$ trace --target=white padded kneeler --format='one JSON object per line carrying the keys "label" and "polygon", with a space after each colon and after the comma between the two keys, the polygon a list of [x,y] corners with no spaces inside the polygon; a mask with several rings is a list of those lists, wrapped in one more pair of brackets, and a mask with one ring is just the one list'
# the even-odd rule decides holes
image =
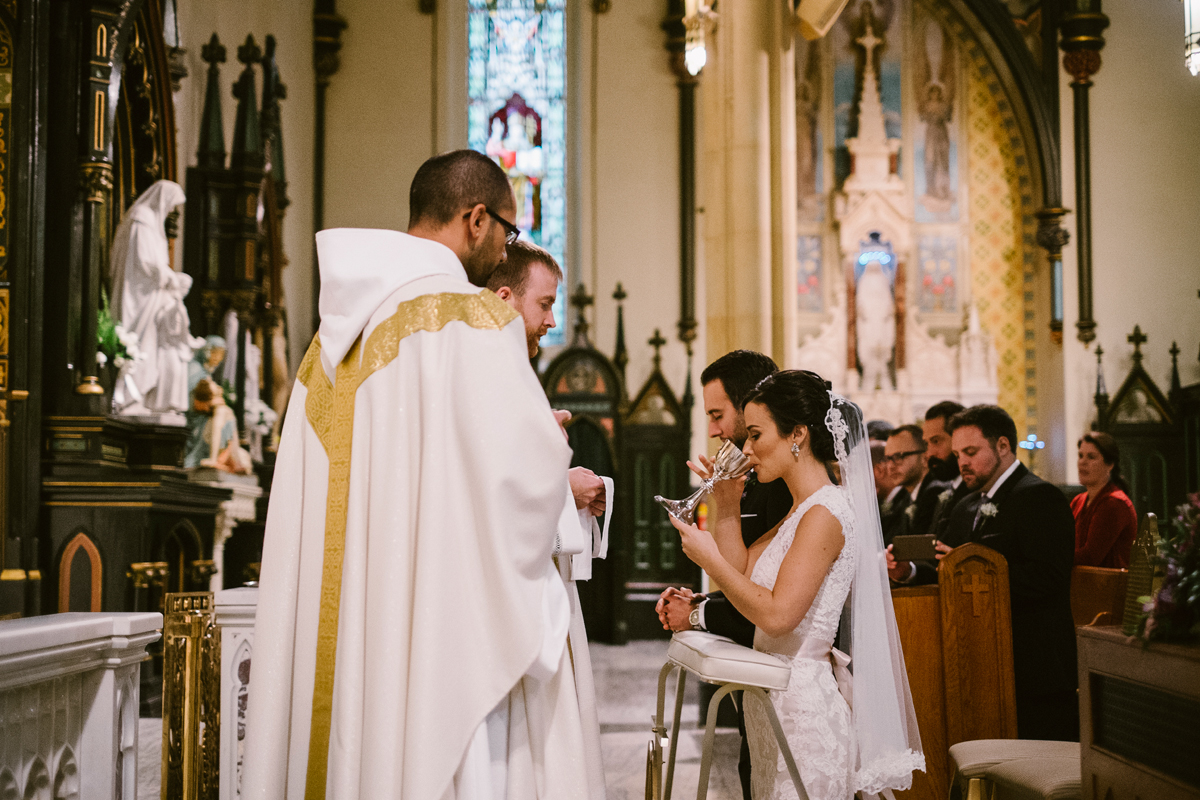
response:
{"label": "white padded kneeler", "polygon": [[783,690],[787,688],[791,673],[790,668],[779,658],[735,643],[729,638],[701,631],[684,631],[673,634],[667,653],[668,661],[687,670],[706,682],[719,684],[738,683],[770,690]]}

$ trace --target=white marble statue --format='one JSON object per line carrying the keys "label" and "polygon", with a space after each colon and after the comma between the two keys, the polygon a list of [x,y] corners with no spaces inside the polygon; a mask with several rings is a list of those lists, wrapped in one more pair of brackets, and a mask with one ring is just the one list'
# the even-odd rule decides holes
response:
{"label": "white marble statue", "polygon": [[895,388],[887,367],[892,359],[896,333],[894,301],[891,285],[878,262],[870,262],[856,285],[856,325],[857,355],[862,368],[862,390],[868,392],[878,389],[891,392]]}
{"label": "white marble statue", "polygon": [[177,417],[188,408],[186,376],[195,340],[190,336],[188,315],[183,300],[190,288],[191,278],[174,271],[171,266],[165,224],[167,216],[186,199],[182,188],[172,181],[157,181],[129,208],[115,232],[111,256],[112,312],[114,321],[135,334],[144,357],[132,364],[127,379],[119,381],[114,397],[114,410],[123,415],[156,414]]}
{"label": "white marble statue", "polygon": [[992,337],[982,329],[977,308],[972,304],[969,309],[967,325],[960,338],[959,350],[960,384],[962,392],[995,391],[997,386],[998,357]]}

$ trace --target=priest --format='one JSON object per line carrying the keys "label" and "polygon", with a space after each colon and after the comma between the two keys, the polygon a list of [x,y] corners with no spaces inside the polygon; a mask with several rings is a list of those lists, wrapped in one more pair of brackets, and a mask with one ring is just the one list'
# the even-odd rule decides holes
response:
{"label": "priest", "polygon": [[575,690],[564,656],[570,617],[568,598],[551,558],[567,485],[570,452],[527,360],[521,317],[483,286],[517,235],[514,198],[502,169],[477,152],[457,151],[432,158],[417,171],[410,193],[410,232],[334,229],[316,236],[321,275],[320,328],[297,373],[282,437],[264,544],[243,798],[482,800],[586,797],[587,777],[577,709],[561,699]]}

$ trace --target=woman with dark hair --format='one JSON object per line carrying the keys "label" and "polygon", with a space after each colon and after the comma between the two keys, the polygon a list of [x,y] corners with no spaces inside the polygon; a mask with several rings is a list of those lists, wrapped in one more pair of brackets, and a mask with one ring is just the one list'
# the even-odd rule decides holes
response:
{"label": "woman with dark hair", "polygon": [[[756,626],[754,649],[777,656],[791,667],[789,687],[769,694],[810,800],[850,800],[858,791],[870,795],[911,786],[913,769],[925,769],[888,587],[867,432],[859,407],[830,392],[827,382],[814,373],[788,369],[763,379],[745,401],[744,416],[748,435],[744,449],[761,482],[784,479],[794,503],[786,519],[747,548],[734,521],[740,517],[741,480],[720,481],[715,488],[717,514],[710,518],[712,533],[670,518],[681,534],[683,551],[721,585],[727,599]],[[755,800],[785,800],[798,796],[772,730],[768,711],[749,700],[745,705],[746,733],[751,750],[752,794]],[[849,692],[846,656],[831,647],[848,597],[852,608],[849,637],[853,662],[853,709],[842,692]],[[711,462],[703,457],[691,468],[703,477],[711,476]]]}
{"label": "woman with dark hair", "polygon": [[1079,482],[1088,490],[1076,496],[1071,503],[1076,525],[1074,565],[1113,568],[1129,568],[1131,546],[1137,534],[1137,514],[1127,493],[1128,487],[1120,474],[1118,445],[1111,435],[1101,432],[1087,432],[1078,442],[1078,466]]}

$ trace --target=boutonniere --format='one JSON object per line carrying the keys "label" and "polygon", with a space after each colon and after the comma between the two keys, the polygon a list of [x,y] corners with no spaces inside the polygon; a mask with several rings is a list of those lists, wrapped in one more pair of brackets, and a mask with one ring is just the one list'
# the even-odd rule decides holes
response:
{"label": "boutonniere", "polygon": [[891,501],[885,501],[881,508],[881,515],[886,516],[891,513],[893,505]]}
{"label": "boutonniere", "polygon": [[938,502],[943,504],[949,502],[953,495],[953,489],[946,489],[939,495]]}
{"label": "boutonniere", "polygon": [[904,512],[910,523],[916,520],[915,519],[917,509],[915,503],[910,505],[906,508]]}
{"label": "boutonniere", "polygon": [[979,512],[982,518],[991,518],[996,516],[999,511],[998,507],[992,502],[989,501],[984,503],[980,507]]}

